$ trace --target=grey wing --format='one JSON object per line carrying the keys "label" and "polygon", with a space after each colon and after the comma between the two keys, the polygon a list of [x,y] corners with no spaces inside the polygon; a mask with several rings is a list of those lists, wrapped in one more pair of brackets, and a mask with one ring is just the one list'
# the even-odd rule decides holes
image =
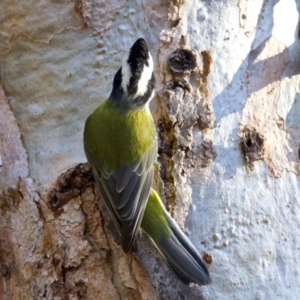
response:
{"label": "grey wing", "polygon": [[153,179],[153,165],[157,157],[157,144],[155,143],[139,162],[134,162],[128,166],[122,166],[108,178],[102,177],[100,181],[102,185],[107,197],[110,201],[115,213],[120,221],[122,225],[121,233],[122,237],[122,246],[125,253],[129,252],[134,245],[144,213]]}
{"label": "grey wing", "polygon": [[97,174],[94,171],[93,173],[94,177],[97,185],[99,189],[100,194],[105,204],[105,205],[109,212],[110,216],[118,230],[118,231],[121,235],[121,231],[122,225],[121,227],[121,222],[118,218],[112,206],[108,197],[107,196],[106,192],[105,192]]}
{"label": "grey wing", "polygon": [[146,177],[143,185],[139,187],[136,185],[134,196],[132,199],[128,198],[129,202],[133,200],[134,208],[130,210],[131,217],[124,221],[122,225],[122,246],[125,252],[129,252],[132,248],[136,240],[143,217],[144,213],[147,203],[149,195],[150,190],[152,185],[153,175],[153,165],[145,176],[144,174],[143,177]]}
{"label": "grey wing", "polygon": [[140,161],[134,162],[128,166],[122,166],[116,171],[101,170],[101,166],[93,166],[93,162],[90,161],[87,148],[86,150],[86,154],[91,165],[94,170],[96,169],[98,179],[96,179],[102,197],[116,226],[119,230],[122,236],[122,245],[123,249],[126,253],[135,248],[136,243],[136,239],[147,202],[153,178],[153,165],[157,157],[157,144],[156,140],[153,146],[144,156]]}
{"label": "grey wing", "polygon": [[[86,156],[91,167],[92,168],[95,181],[99,189],[100,194],[109,213],[114,223],[120,234],[121,234],[122,224],[121,226],[121,221],[115,211],[112,205],[111,198],[111,194],[104,190],[104,188],[101,182],[101,177],[99,177],[99,171],[96,170],[98,169],[95,164],[89,151],[85,144],[84,143],[84,148]],[[110,174],[107,170],[106,172],[101,172],[101,174],[105,173],[106,178],[111,176],[113,172],[110,172]]]}

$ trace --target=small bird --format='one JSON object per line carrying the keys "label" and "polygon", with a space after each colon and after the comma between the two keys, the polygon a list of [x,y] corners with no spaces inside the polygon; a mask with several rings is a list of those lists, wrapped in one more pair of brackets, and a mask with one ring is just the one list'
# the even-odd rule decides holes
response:
{"label": "small bird", "polygon": [[210,283],[210,276],[207,268],[196,249],[190,240],[182,231],[176,222],[174,221],[166,210],[159,196],[155,190],[151,189],[147,205],[141,225],[141,227],[150,237],[166,261],[168,265],[179,279],[185,284],[196,283],[200,285],[205,285]]}
{"label": "small bird", "polygon": [[87,159],[91,167],[101,195],[113,221],[121,235],[121,242],[123,250],[127,253],[132,250],[137,250],[137,238],[147,202],[153,178],[153,165],[157,158],[157,136],[154,121],[149,109],[149,103],[154,96],[155,80],[153,72],[153,61],[147,45],[144,39],[140,38],[134,43],[129,52],[122,60],[122,65],[115,75],[111,94],[87,119],[84,131],[84,148]]}
{"label": "small bird", "polygon": [[194,282],[202,285],[210,283],[208,270],[194,246],[165,209],[158,195],[151,187],[153,179],[153,165],[157,158],[157,137],[155,125],[149,109],[149,103],[154,96],[155,80],[153,72],[153,61],[145,40],[140,38],[131,47],[128,55],[123,58],[121,67],[114,76],[112,91],[110,95],[87,119],[84,131],[84,148],[87,159],[91,167],[102,198],[116,227],[121,235],[121,244],[125,253],[137,250],[137,239],[140,227],[149,235],[169,266],[183,283],[188,284]]}

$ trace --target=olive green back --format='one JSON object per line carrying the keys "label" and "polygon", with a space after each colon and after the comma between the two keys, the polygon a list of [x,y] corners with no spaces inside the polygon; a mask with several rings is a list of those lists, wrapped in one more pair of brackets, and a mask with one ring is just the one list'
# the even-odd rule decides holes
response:
{"label": "olive green back", "polygon": [[140,160],[145,153],[151,148],[156,137],[156,131],[152,115],[148,109],[136,109],[129,111],[121,111],[114,106],[109,100],[106,100],[90,115],[86,122],[84,134],[84,140],[85,146],[91,154],[96,165],[101,165],[104,169],[114,170],[118,169],[121,165],[128,165],[137,160]]}

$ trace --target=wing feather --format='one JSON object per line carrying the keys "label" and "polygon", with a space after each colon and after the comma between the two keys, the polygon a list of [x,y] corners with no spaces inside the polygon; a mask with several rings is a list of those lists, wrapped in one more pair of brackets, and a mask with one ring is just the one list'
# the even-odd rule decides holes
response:
{"label": "wing feather", "polygon": [[122,165],[116,170],[108,170],[103,167],[103,165],[99,166],[99,162],[95,161],[85,145],[85,150],[87,158],[93,170],[97,170],[94,173],[94,177],[97,177],[96,181],[105,204],[115,224],[122,236],[122,245],[123,249],[126,253],[137,247],[137,243],[136,239],[138,235],[139,229],[147,202],[153,178],[153,165],[157,156],[157,142],[156,139],[153,145],[140,161],[135,161],[128,166]]}
{"label": "wing feather", "polygon": [[133,209],[133,207],[131,207],[133,203],[132,198],[136,197],[138,191],[136,190],[142,183],[142,177],[138,176],[134,174],[130,174],[130,179],[127,185],[123,190],[121,194],[121,197],[118,204],[119,208],[123,218],[126,218],[127,213],[126,212]]}
{"label": "wing feather", "polygon": [[138,236],[139,229],[141,224],[148,199],[150,190],[152,185],[153,177],[153,167],[151,167],[151,168],[147,174],[147,176],[145,182],[142,186],[142,189],[140,193],[140,198],[136,205],[138,205],[135,211],[135,213],[129,221],[123,223],[122,232],[122,246],[125,252],[131,251],[130,250],[134,244],[137,236]]}
{"label": "wing feather", "polygon": [[114,209],[111,205],[110,203],[111,203],[98,177],[98,175],[93,172],[95,180],[100,192],[100,194],[103,200],[113,221],[119,233],[121,234],[122,227],[121,223],[116,214]]}
{"label": "wing feather", "polygon": [[128,181],[130,178],[130,173],[128,172],[131,172],[129,168],[124,166],[121,166],[119,170],[118,171],[116,181],[116,188],[117,192],[121,193],[128,183]]}

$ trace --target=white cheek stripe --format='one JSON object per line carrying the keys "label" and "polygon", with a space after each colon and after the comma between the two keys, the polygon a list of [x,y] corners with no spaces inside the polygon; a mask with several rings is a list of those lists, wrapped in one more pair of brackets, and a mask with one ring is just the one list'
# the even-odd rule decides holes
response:
{"label": "white cheek stripe", "polygon": [[151,55],[149,52],[149,58],[148,63],[149,61],[149,66],[144,65],[141,76],[138,82],[138,87],[135,97],[142,96],[146,93],[148,83],[151,78],[153,70],[153,60]]}
{"label": "white cheek stripe", "polygon": [[[142,96],[146,93],[147,89],[148,82],[151,78],[153,70],[153,60],[151,55],[148,51],[149,55],[149,59],[148,62],[149,62],[149,66],[144,65],[141,76],[138,82],[138,86],[136,94],[135,93],[134,98],[139,97],[137,96]],[[123,91],[127,93],[127,86],[129,86],[131,76],[132,76],[131,70],[129,64],[127,63],[128,57],[127,55],[123,57],[122,62],[122,85]]]}
{"label": "white cheek stripe", "polygon": [[125,55],[122,60],[122,85],[123,91],[127,93],[127,86],[129,85],[130,79],[132,75],[131,70],[127,62],[128,58],[128,55]]}

